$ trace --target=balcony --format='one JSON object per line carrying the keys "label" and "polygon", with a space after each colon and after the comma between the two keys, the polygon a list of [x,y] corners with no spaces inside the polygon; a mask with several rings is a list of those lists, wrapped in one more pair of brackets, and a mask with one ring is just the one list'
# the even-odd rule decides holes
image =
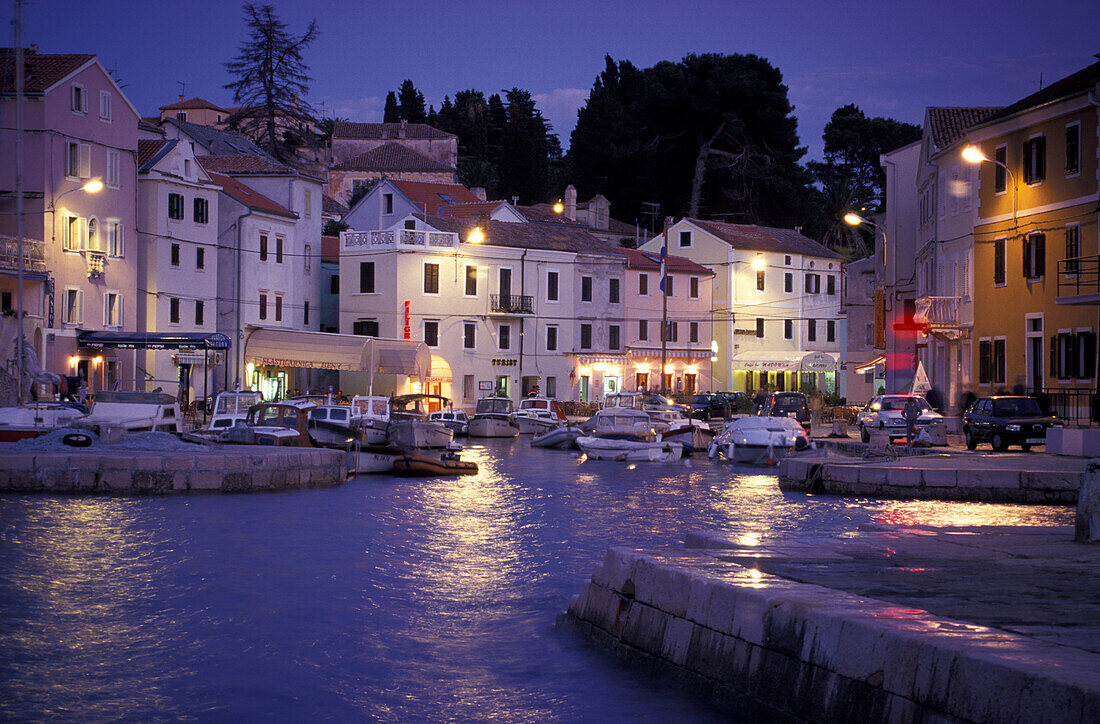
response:
{"label": "balcony", "polygon": [[[46,273],[46,265],[44,255],[44,244],[41,240],[24,238],[23,245],[23,256],[24,272],[40,273]],[[18,241],[17,237],[0,236],[0,269],[11,271],[17,271],[19,258]]]}
{"label": "balcony", "polygon": [[1100,305],[1100,255],[1059,260],[1057,267],[1057,291],[1056,304],[1065,305]]}
{"label": "balcony", "polygon": [[969,335],[969,331],[961,324],[959,311],[962,298],[958,296],[929,296],[916,299],[916,319],[928,321],[930,332],[946,339],[959,339]]}
{"label": "balcony", "polygon": [[348,251],[402,249],[457,249],[459,245],[458,234],[443,232],[402,229],[391,229],[389,230],[359,231],[346,231],[341,234],[342,249]]}
{"label": "balcony", "polygon": [[101,251],[96,251],[88,250],[86,254],[88,274],[89,279],[99,278],[103,276],[106,258],[106,253]]}
{"label": "balcony", "polygon": [[533,297],[528,295],[510,295],[490,294],[490,308],[492,313],[517,314],[534,314],[533,305]]}

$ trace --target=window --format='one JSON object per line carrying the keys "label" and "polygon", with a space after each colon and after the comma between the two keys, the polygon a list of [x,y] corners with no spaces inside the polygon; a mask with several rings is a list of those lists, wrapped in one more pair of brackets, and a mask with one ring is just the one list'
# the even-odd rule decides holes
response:
{"label": "window", "polygon": [[811,318],[807,320],[807,340],[811,342],[816,341],[816,319]]}
{"label": "window", "polygon": [[689,342],[694,343],[698,343],[699,339],[699,326],[698,322],[689,322]]}
{"label": "window", "polygon": [[805,292],[808,294],[820,294],[820,275],[812,273],[807,273],[805,279]]}
{"label": "window", "polygon": [[765,333],[764,330],[764,318],[757,317],[755,321],[755,325],[756,337],[763,338]]}
{"label": "window", "polygon": [[827,342],[836,342],[836,324],[835,320],[827,320]]}
{"label": "window", "polygon": [[204,224],[208,223],[208,211],[209,203],[207,199],[197,197],[193,199],[193,218],[194,222]]}
{"label": "window", "polygon": [[669,342],[676,342],[678,338],[678,323],[673,321],[669,321],[665,323],[664,334],[664,341]]}
{"label": "window", "polygon": [[581,302],[592,302],[592,277],[588,276],[581,276]]}
{"label": "window", "polygon": [[99,228],[98,220],[93,217],[87,221],[87,240],[86,249],[93,251],[103,251],[100,245]]}
{"label": "window", "polygon": [[506,324],[498,325],[498,345],[499,349],[504,350],[510,349],[510,325]]}
{"label": "window", "polygon": [[267,261],[268,257],[268,236],[262,233],[259,238],[259,261]]}
{"label": "window", "polygon": [[1079,226],[1073,225],[1065,228],[1065,258],[1067,259],[1066,270],[1066,274],[1075,274],[1079,271],[1080,243],[1080,237]]}
{"label": "window", "polygon": [[107,238],[107,253],[113,257],[121,257],[124,255],[123,230],[121,223],[113,220],[109,220],[105,223]]}
{"label": "window", "polygon": [[359,293],[375,293],[375,262],[360,262],[359,267]]}
{"label": "window", "polygon": [[1023,272],[1024,278],[1029,280],[1041,278],[1045,272],[1045,234],[1030,234],[1023,239]]}
{"label": "window", "polygon": [[66,174],[68,177],[84,179],[91,177],[91,145],[74,142],[67,142],[66,165]]}
{"label": "window", "polygon": [[1007,145],[1001,145],[996,148],[994,157],[995,161],[994,168],[994,188],[995,194],[1001,194],[1006,192],[1007,186],[1007,172],[1006,168],[1007,162]]}
{"label": "window", "polygon": [[665,295],[669,297],[674,297],[674,277],[671,275],[666,275],[664,279],[664,287]]}
{"label": "window", "polygon": [[785,255],[784,260],[784,264],[788,266],[792,264],[792,256],[790,255]]}
{"label": "window", "polygon": [[1006,377],[1006,340],[1002,338],[993,340],[993,382],[999,384],[1005,383]]}
{"label": "window", "polygon": [[1065,171],[1067,175],[1074,175],[1079,173],[1080,167],[1080,123],[1078,122],[1066,126],[1065,133]]}
{"label": "window", "polygon": [[699,277],[689,277],[689,299],[699,299]]}
{"label": "window", "polygon": [[[169,324],[180,324],[180,299],[173,297],[169,299]],[[261,294],[261,301],[264,297]],[[261,318],[265,318],[262,315]]]}
{"label": "window", "polygon": [[195,266],[196,270],[205,270],[205,249],[202,247],[197,247],[196,250]]}
{"label": "window", "polygon": [[304,194],[304,216],[308,218],[312,217],[312,204],[311,191],[305,189]]}
{"label": "window", "polygon": [[170,265],[174,267],[180,267],[180,246],[177,242],[170,245]]}
{"label": "window", "polygon": [[756,289],[762,292],[765,288],[765,274],[764,270],[758,270],[756,273]]}
{"label": "window", "polygon": [[423,270],[423,294],[439,294],[439,263],[424,263]]}
{"label": "window", "polygon": [[784,339],[793,339],[793,320],[787,318],[784,322]]}
{"label": "window", "polygon": [[1006,281],[1006,258],[1005,239],[998,239],[994,241],[994,281],[995,285],[1004,285]]}
{"label": "window", "polygon": [[546,351],[556,351],[557,347],[558,327],[553,325],[548,325],[546,329]]}
{"label": "window", "polygon": [[608,332],[608,346],[610,350],[620,350],[620,327],[617,325],[609,325]]}
{"label": "window", "polygon": [[681,231],[679,234],[679,245],[681,248],[692,247],[692,238],[691,231]]}
{"label": "window", "polygon": [[552,398],[556,398],[556,377],[546,377],[546,386],[545,393],[547,397]]}
{"label": "window", "polygon": [[[992,344],[990,340],[981,340],[979,343],[979,353],[978,378],[979,384],[989,384],[992,380]],[[1053,343],[1056,338],[1051,338]]]}
{"label": "window", "polygon": [[834,275],[826,275],[826,295],[836,295],[836,286],[835,282],[836,280]]}
{"label": "window", "polygon": [[76,113],[87,113],[87,93],[83,85],[74,82],[71,87],[71,110]]}
{"label": "window", "polygon": [[185,122],[187,121],[187,113],[184,111],[177,111],[176,116],[177,120]]}
{"label": "window", "polygon": [[463,399],[467,400],[471,400],[474,398],[475,390],[474,391],[475,383],[474,375],[463,375]]}
{"label": "window", "polygon": [[310,307],[309,302],[307,299],[303,304],[303,324],[308,326],[309,322],[309,317]]}
{"label": "window", "polygon": [[620,280],[617,278],[611,278],[609,281],[609,303],[616,304],[620,303]]}
{"label": "window", "polygon": [[267,320],[267,295],[263,293],[260,293],[259,298],[259,320]]}
{"label": "window", "polygon": [[283,297],[280,295],[275,295],[274,299],[275,309],[275,316],[274,318],[276,322],[281,322],[282,320]]}
{"label": "window", "polygon": [[280,264],[283,262],[284,240],[282,237],[276,237],[275,263]]}
{"label": "window", "polygon": [[472,322],[465,322],[463,330],[463,347],[466,349],[476,349],[476,323]]}
{"label": "window", "polygon": [[865,340],[864,347],[872,347],[874,344],[874,328],[873,324],[869,323],[865,325]]}
{"label": "window", "polygon": [[580,345],[581,349],[591,349],[592,345],[592,324],[581,324],[580,329]]}
{"label": "window", "polygon": [[359,319],[353,325],[353,334],[361,336],[379,337],[379,325],[376,319]]}
{"label": "window", "polygon": [[85,246],[85,237],[87,229],[86,220],[80,217],[74,216],[69,216],[64,218],[62,232],[62,241],[63,249],[69,251],[82,251]]}
{"label": "window", "polygon": [[477,267],[472,265],[467,265],[465,268],[465,296],[476,297],[477,295]]}
{"label": "window", "polygon": [[393,193],[387,193],[382,195],[383,207],[383,214],[394,214]]}
{"label": "window", "polygon": [[556,271],[548,271],[546,281],[546,295],[547,301],[558,301],[559,297],[559,273]]}
{"label": "window", "polygon": [[338,274],[332,274],[330,277],[330,295],[338,295],[339,291],[340,283],[339,285],[340,278]]}
{"label": "window", "polygon": [[304,271],[308,274],[311,270],[312,252],[312,248],[310,244],[304,245],[303,253]]}
{"label": "window", "polygon": [[639,296],[648,296],[648,274],[644,273],[639,274],[639,285],[638,290]]}
{"label": "window", "polygon": [[183,174],[184,178],[191,178],[191,159],[184,159],[183,164]]}
{"label": "window", "polygon": [[112,290],[104,292],[104,311],[103,322],[104,326],[121,326],[122,322],[122,302],[120,292]]}
{"label": "window", "polygon": [[63,311],[65,324],[83,324],[83,291],[74,287],[67,287],[63,293],[64,307]]}
{"label": "window", "polygon": [[643,319],[638,321],[638,337],[640,341],[648,341],[648,320]]}
{"label": "window", "polygon": [[182,195],[174,193],[168,193],[168,219],[181,220],[184,218],[183,208],[184,198]]}
{"label": "window", "polygon": [[195,325],[200,326],[204,324],[204,302],[198,299],[195,303]]}
{"label": "window", "polygon": [[107,163],[106,168],[106,186],[113,188],[119,188],[120,184],[119,166],[120,162],[120,154],[118,150],[108,148],[106,156]]}
{"label": "window", "polygon": [[787,271],[784,275],[784,292],[789,293],[793,292],[793,274]]}
{"label": "window", "polygon": [[1036,136],[1025,141],[1023,145],[1024,177],[1027,184],[1036,184],[1042,182],[1045,178],[1045,136]]}
{"label": "window", "polygon": [[416,223],[415,219],[405,219],[403,228],[409,230],[416,230]]}
{"label": "window", "polygon": [[108,91],[100,90],[100,109],[99,113],[102,120],[108,121],[112,120],[112,94]]}
{"label": "window", "polygon": [[438,347],[439,343],[439,321],[423,321],[423,335],[424,343],[430,347]]}

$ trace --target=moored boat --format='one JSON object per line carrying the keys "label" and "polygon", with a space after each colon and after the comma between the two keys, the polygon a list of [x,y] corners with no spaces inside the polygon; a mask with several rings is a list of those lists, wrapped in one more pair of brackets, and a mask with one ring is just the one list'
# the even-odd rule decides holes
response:
{"label": "moored boat", "polygon": [[439,410],[429,413],[429,420],[435,422],[441,423],[453,431],[454,436],[466,436],[468,433],[468,427],[469,419],[465,411],[449,409],[447,410]]}
{"label": "moored boat", "polygon": [[352,398],[351,405],[353,412],[353,424],[357,426],[363,431],[365,441],[369,444],[384,444],[388,442],[388,434],[387,430],[389,422],[390,399],[386,396],[358,395]]}
{"label": "moored boat", "polygon": [[792,450],[801,450],[809,448],[810,444],[803,426],[794,418],[778,417],[746,416],[726,423],[710,445],[709,453],[712,458],[719,454],[734,462],[757,463],[774,463]]}
{"label": "moored boat", "polygon": [[578,437],[575,444],[591,459],[637,462],[668,462],[678,460],[684,455],[684,445],[678,442],[665,441],[653,430],[651,418],[644,411],[632,408],[613,407],[600,410],[594,418],[594,430],[592,434]]}
{"label": "moored boat", "polygon": [[262,399],[260,392],[248,390],[224,391],[216,396],[213,407],[212,415],[206,427],[194,430],[192,434],[209,438],[218,436],[239,422],[246,422],[249,410],[255,405],[260,403]]}
{"label": "moored boat", "polygon": [[417,393],[392,397],[390,401],[389,422],[387,429],[389,441],[397,446],[405,448],[445,448],[452,442],[454,432],[441,422],[429,420],[427,407],[433,402],[444,407],[450,406],[450,400],[444,396]]}
{"label": "moored boat", "polygon": [[0,442],[14,442],[22,439],[36,437],[60,428],[68,427],[78,420],[85,418],[88,410],[81,405],[62,401],[34,401],[23,405],[0,408]]}
{"label": "moored boat", "polygon": [[508,398],[500,397],[489,397],[478,400],[475,413],[469,422],[469,437],[502,438],[516,437],[519,433],[519,425],[515,420],[512,413],[513,409],[512,401]]}
{"label": "moored boat", "polygon": [[96,392],[95,402],[90,413],[79,421],[79,426],[91,428],[99,432],[101,437],[108,428],[130,432],[166,432],[183,433],[182,416],[179,403],[175,396],[161,392],[141,392],[113,390]]}
{"label": "moored boat", "polygon": [[468,461],[462,461],[454,450],[448,450],[442,453],[432,454],[414,451],[409,451],[395,459],[392,466],[393,474],[410,477],[425,477],[455,475],[466,475],[478,473],[478,467],[476,463]]}
{"label": "moored boat", "polygon": [[532,446],[559,450],[578,449],[576,441],[579,437],[586,434],[580,426],[574,425],[563,425],[535,435],[530,442]]}
{"label": "moored boat", "polygon": [[512,414],[519,427],[519,434],[540,434],[552,430],[565,424],[566,419],[553,399],[539,396],[530,396],[521,400],[518,409]]}

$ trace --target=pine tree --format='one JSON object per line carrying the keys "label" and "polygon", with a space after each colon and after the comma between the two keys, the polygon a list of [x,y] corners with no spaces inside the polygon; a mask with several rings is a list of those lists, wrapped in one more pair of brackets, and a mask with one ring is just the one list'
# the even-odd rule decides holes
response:
{"label": "pine tree", "polygon": [[423,94],[416,89],[411,79],[407,79],[401,84],[397,95],[400,107],[400,114],[402,119],[410,123],[425,123],[427,119],[425,111],[425,100]]}
{"label": "pine tree", "polygon": [[388,123],[397,123],[400,119],[400,112],[395,92],[391,91],[386,95],[383,122]]}

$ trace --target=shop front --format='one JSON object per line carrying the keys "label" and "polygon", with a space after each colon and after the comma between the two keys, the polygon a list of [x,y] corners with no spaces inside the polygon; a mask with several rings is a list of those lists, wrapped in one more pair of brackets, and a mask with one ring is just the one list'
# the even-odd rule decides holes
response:
{"label": "shop front", "polygon": [[742,391],[751,394],[761,390],[770,391],[801,391],[806,392],[819,391],[825,394],[837,394],[837,382],[838,355],[826,352],[778,351],[760,351],[735,355],[731,361],[732,377],[734,381],[735,391]]}
{"label": "shop front", "polygon": [[663,378],[661,374],[662,354],[660,348],[629,348],[628,353],[630,358],[631,378],[628,382],[628,389],[659,392],[663,390],[671,394],[681,393],[687,395],[703,392],[718,391],[713,389],[711,350],[666,349],[665,354],[665,362]]}
{"label": "shop front", "polygon": [[630,359],[624,355],[577,355],[575,366],[570,373],[570,379],[576,395],[576,399],[582,402],[598,402],[608,395],[620,392],[623,388],[624,378],[630,365]]}
{"label": "shop front", "polygon": [[[78,349],[70,358],[70,375],[83,379],[90,391],[119,389],[145,391],[160,387],[165,392],[176,395],[182,405],[200,397],[207,397],[217,385],[217,374],[219,370],[225,375],[223,365],[226,352],[231,346],[231,340],[221,333],[154,333],[97,331],[80,333],[77,338]],[[172,379],[136,378],[134,372],[143,366],[138,363],[138,355],[148,351],[161,355],[170,355],[178,372]]]}

